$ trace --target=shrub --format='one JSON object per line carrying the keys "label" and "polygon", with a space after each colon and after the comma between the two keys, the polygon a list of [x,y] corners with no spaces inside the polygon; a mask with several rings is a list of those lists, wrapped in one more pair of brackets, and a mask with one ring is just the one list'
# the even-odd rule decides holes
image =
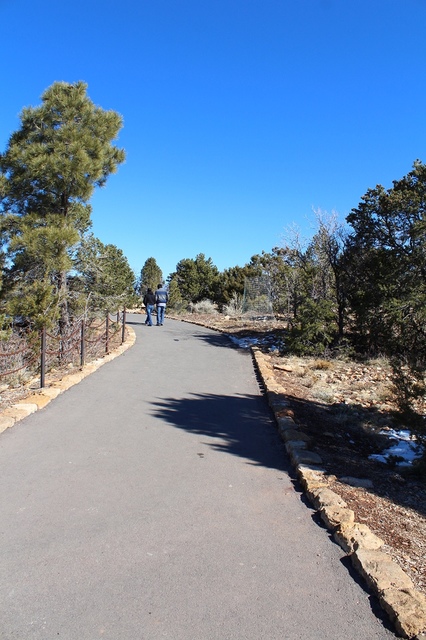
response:
{"label": "shrub", "polygon": [[189,308],[189,312],[196,314],[206,314],[213,315],[218,313],[217,306],[210,300],[206,299],[200,301],[196,303],[190,303]]}
{"label": "shrub", "polygon": [[321,359],[318,359],[313,362],[312,367],[313,369],[322,370],[327,370],[333,367],[330,361]]}
{"label": "shrub", "polygon": [[222,310],[223,314],[233,317],[241,315],[243,310],[243,297],[235,292],[234,292],[231,299],[228,304],[224,305]]}

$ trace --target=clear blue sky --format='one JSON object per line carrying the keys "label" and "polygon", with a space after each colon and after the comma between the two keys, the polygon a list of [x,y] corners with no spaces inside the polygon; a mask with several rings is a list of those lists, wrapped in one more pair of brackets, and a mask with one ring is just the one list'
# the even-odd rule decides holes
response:
{"label": "clear blue sky", "polygon": [[60,0],[0,0],[2,59],[0,111],[0,148],[4,151],[9,135],[18,128],[21,107],[40,104],[41,93],[55,81],[87,81],[89,97],[102,108],[117,110],[125,119],[118,143],[127,153],[127,161],[93,198],[93,233],[105,243],[112,243],[121,248],[137,274],[148,257],[154,256],[166,277],[182,258],[192,258],[202,252],[221,269],[247,263],[252,255],[281,244],[287,228],[295,223],[307,238],[313,233],[313,208],[337,212],[342,222],[367,189],[379,183],[387,187],[411,170],[414,159],[426,160],[426,0],[120,0]]}

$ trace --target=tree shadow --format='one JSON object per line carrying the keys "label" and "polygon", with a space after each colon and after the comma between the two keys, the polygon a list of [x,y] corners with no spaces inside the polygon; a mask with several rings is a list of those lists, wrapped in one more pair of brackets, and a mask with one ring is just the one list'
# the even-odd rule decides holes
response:
{"label": "tree shadow", "polygon": [[155,416],[180,429],[209,438],[204,442],[213,449],[246,459],[248,464],[289,471],[288,460],[263,396],[241,395],[230,396],[210,394],[192,394],[191,397],[182,399],[166,398],[153,403]]}
{"label": "tree shadow", "polygon": [[393,468],[368,457],[372,454],[377,454],[390,445],[389,438],[381,432],[385,424],[392,424],[392,416],[373,407],[367,408],[353,404],[337,403],[330,405],[286,395],[285,398],[296,422],[301,430],[313,439],[311,449],[319,454],[323,461],[322,465],[330,475],[340,478],[349,476],[371,480],[373,485],[367,491],[388,499],[404,507],[412,509],[426,516],[426,486],[420,479],[397,467]]}
{"label": "tree shadow", "polygon": [[228,335],[224,333],[216,332],[209,333],[199,332],[194,332],[193,338],[194,337],[205,342],[209,345],[216,347],[220,347],[233,348],[237,349],[239,347],[234,343],[233,343]]}

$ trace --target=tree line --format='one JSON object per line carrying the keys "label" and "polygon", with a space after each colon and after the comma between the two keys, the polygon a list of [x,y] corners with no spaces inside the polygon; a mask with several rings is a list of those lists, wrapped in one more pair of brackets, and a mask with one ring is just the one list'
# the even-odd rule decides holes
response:
{"label": "tree line", "polygon": [[[221,312],[243,297],[245,278],[268,275],[275,313],[287,321],[286,349],[299,354],[328,355],[342,353],[360,356],[384,355],[390,358],[400,382],[402,400],[408,404],[413,397],[424,398],[424,375],[426,356],[426,166],[418,159],[408,174],[397,180],[387,189],[380,185],[367,190],[357,207],[352,209],[343,225],[332,215],[317,214],[316,232],[305,244],[296,231],[288,233],[281,246],[254,256],[246,264],[219,271],[211,259],[203,254],[180,260],[168,278],[169,306],[177,310],[209,299]],[[91,197],[95,188],[102,187],[125,159],[125,152],[115,144],[123,122],[118,112],[102,110],[89,99],[85,82],[56,82],[43,93],[40,106],[22,109],[19,129],[10,136],[5,152],[0,154],[0,320],[19,317],[30,318],[34,328],[56,323],[63,328],[88,309],[102,310],[139,304],[147,285],[154,289],[164,278],[153,256],[147,259],[137,280],[122,251],[113,244],[104,245],[91,231]]]}
{"label": "tree line", "polygon": [[[233,267],[220,272],[211,259],[200,253],[193,259],[186,258],[180,261],[168,279],[172,307],[177,308],[209,298],[221,311],[236,296],[243,296],[245,279],[262,275],[269,276],[274,312],[287,320],[289,349],[300,354],[326,355],[340,349],[371,355],[386,355],[403,360],[414,368],[425,366],[426,356],[426,165],[417,160],[408,174],[387,189],[380,185],[367,191],[356,208],[351,210],[343,225],[335,215],[316,211],[316,231],[308,242],[304,243],[296,229],[290,229],[280,246],[252,257],[246,265]],[[142,289],[149,282],[161,281],[162,274],[154,258],[149,258],[142,269],[139,284]]]}
{"label": "tree line", "polygon": [[[285,343],[287,351],[302,355],[327,356],[340,355],[359,358],[384,356],[390,359],[401,408],[412,418],[413,401],[425,408],[426,389],[424,382],[426,359],[426,165],[416,159],[410,172],[387,189],[380,185],[367,190],[356,207],[349,212],[344,225],[333,215],[316,212],[316,231],[310,240],[304,243],[295,229],[289,231],[281,246],[254,256],[244,267],[236,266],[220,272],[210,259],[199,253],[194,259],[182,259],[169,278],[170,305],[176,310],[209,298],[220,310],[226,309],[231,300],[243,295],[245,279],[261,275],[269,276],[274,312],[286,321],[288,330]],[[150,267],[156,266],[155,258],[150,258]],[[144,284],[144,268],[139,283]]]}

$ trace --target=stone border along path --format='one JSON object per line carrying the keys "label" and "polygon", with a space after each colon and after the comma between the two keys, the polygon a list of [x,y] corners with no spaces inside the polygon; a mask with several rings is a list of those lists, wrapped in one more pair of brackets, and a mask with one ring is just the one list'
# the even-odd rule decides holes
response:
{"label": "stone border along path", "polygon": [[[280,411],[289,406],[284,389],[275,382],[272,367],[268,361],[269,357],[261,352],[258,347],[251,347],[254,362],[264,387],[269,406],[274,414],[279,433],[307,498],[318,512],[327,529],[333,533],[333,538],[349,556],[355,569],[362,577],[394,624],[396,632],[404,638],[415,640],[426,640],[426,597],[415,589],[409,576],[386,554],[379,550],[383,543],[366,525],[354,522],[354,513],[340,496],[328,488],[325,478],[326,471],[321,468],[322,459],[308,448],[310,438],[300,430],[292,418],[280,416]],[[107,355],[83,366],[77,373],[72,373],[44,388],[36,391],[0,413],[0,433],[11,427],[17,422],[45,406],[52,400],[106,363],[120,355],[135,343],[136,337],[132,328],[127,327],[127,337],[124,343]]]}
{"label": "stone border along path", "polygon": [[371,590],[378,598],[381,606],[389,616],[398,634],[405,638],[426,639],[426,598],[422,593],[415,589],[411,579],[387,554],[380,550],[384,542],[365,525],[354,521],[354,513],[340,496],[328,488],[325,477],[326,471],[321,468],[322,461],[319,455],[308,450],[310,438],[300,430],[292,418],[280,416],[280,412],[290,405],[286,398],[285,389],[275,382],[269,356],[262,353],[258,347],[251,347],[253,358],[266,392],[268,403],[275,416],[277,427],[291,461],[307,498],[318,512],[327,529],[333,534],[333,538],[349,556],[355,569],[363,578]]}

